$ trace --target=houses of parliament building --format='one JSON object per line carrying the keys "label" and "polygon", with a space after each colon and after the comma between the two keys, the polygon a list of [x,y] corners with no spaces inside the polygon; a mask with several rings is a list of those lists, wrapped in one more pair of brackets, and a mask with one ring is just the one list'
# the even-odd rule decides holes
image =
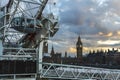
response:
{"label": "houses of parliament building", "polygon": [[[76,44],[76,55],[78,56],[74,57],[69,57],[68,58],[67,53],[66,51],[64,57],[62,57],[61,53],[55,53],[53,45],[50,53],[50,56],[44,56],[43,61],[46,62],[53,63],[57,63],[62,64],[60,63],[65,64],[72,64],[76,65],[82,63],[82,54],[83,46],[80,36],[79,36],[77,41]],[[44,46],[43,50],[43,54],[44,53],[47,53],[48,52],[48,48],[48,45],[46,45],[47,46]],[[45,51],[47,51],[47,52],[44,52]],[[45,42],[45,44],[46,44],[46,43]]]}

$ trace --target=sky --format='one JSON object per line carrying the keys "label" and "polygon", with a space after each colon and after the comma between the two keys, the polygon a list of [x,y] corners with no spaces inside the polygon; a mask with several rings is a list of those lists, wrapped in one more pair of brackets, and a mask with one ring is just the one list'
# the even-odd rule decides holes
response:
{"label": "sky", "polygon": [[120,48],[120,10],[119,12],[120,7],[119,2],[120,4],[120,0],[53,0],[53,2],[56,2],[56,5],[59,10],[59,15],[58,13],[59,19],[60,29],[52,39],[52,42],[51,40],[49,41],[54,47],[56,52],[60,52],[64,53],[66,50],[68,53],[72,53],[75,54],[76,52],[76,44],[78,36],[80,36],[83,43],[83,54],[88,53],[91,49],[91,51],[96,50],[94,51],[101,50],[105,50],[113,48]]}
{"label": "sky", "polygon": [[[55,1],[56,5],[52,5],[48,7],[51,7],[47,9],[49,11],[47,12],[52,12],[59,17],[59,30],[55,35],[55,36],[48,41],[49,43],[49,52],[51,51],[51,47],[53,46],[55,50],[55,52],[60,52],[64,54],[66,50],[69,54],[76,55],[76,44],[78,36],[80,36],[83,44],[83,54],[85,54],[89,52],[90,50],[93,51],[93,50],[97,51],[97,49],[100,50],[102,49],[105,50],[113,48],[119,48],[120,44],[120,10],[119,12],[120,7],[119,2],[120,4],[120,0],[49,0],[49,4],[53,4]],[[7,1],[9,0],[5,0]],[[4,1],[3,3],[5,3]]]}

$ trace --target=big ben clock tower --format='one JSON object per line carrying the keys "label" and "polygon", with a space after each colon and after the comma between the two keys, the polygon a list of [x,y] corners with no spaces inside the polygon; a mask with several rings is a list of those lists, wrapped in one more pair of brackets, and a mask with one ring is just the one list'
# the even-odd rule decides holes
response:
{"label": "big ben clock tower", "polygon": [[82,51],[83,47],[80,36],[79,35],[78,40],[76,44],[77,57],[78,59],[82,59]]}

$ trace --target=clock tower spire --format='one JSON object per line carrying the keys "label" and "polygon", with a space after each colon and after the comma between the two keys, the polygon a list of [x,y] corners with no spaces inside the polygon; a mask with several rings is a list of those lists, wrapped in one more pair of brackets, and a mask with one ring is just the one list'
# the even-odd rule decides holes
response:
{"label": "clock tower spire", "polygon": [[78,40],[76,44],[77,57],[78,59],[82,59],[82,51],[83,47],[82,42],[80,37],[79,35]]}

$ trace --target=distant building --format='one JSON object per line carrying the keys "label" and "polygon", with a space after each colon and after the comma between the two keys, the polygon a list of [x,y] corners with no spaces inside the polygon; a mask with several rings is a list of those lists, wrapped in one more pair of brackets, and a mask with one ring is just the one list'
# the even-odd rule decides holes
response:
{"label": "distant building", "polygon": [[90,51],[86,58],[86,60],[87,62],[85,63],[90,64],[99,64],[112,65],[110,66],[115,65],[113,66],[118,65],[120,65],[120,53],[117,49],[116,51],[114,48],[111,50],[108,49],[108,51],[99,50],[95,51],[97,52],[93,51],[94,52]]}
{"label": "distant building", "polygon": [[78,59],[82,59],[82,53],[83,47],[82,42],[80,37],[79,35],[78,40],[76,44],[77,56]]}
{"label": "distant building", "polygon": [[65,56],[63,57],[67,58],[67,52],[65,52]]}
{"label": "distant building", "polygon": [[54,48],[52,45],[51,53],[50,54],[52,58],[55,54],[54,49]]}
{"label": "distant building", "polygon": [[97,50],[96,52],[94,51],[92,52],[91,50],[87,56],[87,63],[90,64],[105,64],[105,53],[101,50]]}
{"label": "distant building", "polygon": [[63,58],[61,54],[62,53],[55,53],[53,45],[50,53],[50,56],[45,56],[43,59],[44,62],[59,63],[66,64],[73,64],[78,65],[82,63],[82,51],[83,47],[82,42],[80,38],[80,36],[79,36],[76,44],[76,48],[77,54],[76,52],[77,56],[78,57],[68,57],[67,54],[69,53],[65,52],[65,56]]}

